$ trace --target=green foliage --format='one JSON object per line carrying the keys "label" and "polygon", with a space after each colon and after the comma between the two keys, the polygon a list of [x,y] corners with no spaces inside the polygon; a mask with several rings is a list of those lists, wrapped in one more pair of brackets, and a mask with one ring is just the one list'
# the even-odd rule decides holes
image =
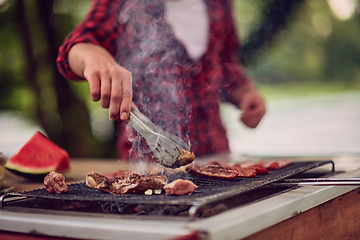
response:
{"label": "green foliage", "polygon": [[17,104],[17,100],[15,95],[16,91],[15,90],[17,87],[22,85],[22,75],[19,70],[24,63],[21,48],[19,47],[20,43],[13,30],[15,27],[14,23],[12,20],[12,12],[13,10],[10,3],[6,2],[0,6],[0,54],[0,94],[1,98],[0,105],[0,109],[13,109],[20,110],[21,107]]}
{"label": "green foliage", "polygon": [[[315,84],[327,84],[330,82],[336,82],[355,88],[359,88],[360,76],[360,21],[359,12],[354,12],[353,16],[346,20],[342,20],[336,17],[329,5],[327,1],[312,1],[306,0],[302,5],[292,22],[288,22],[287,28],[283,30],[261,55],[254,64],[248,66],[248,73],[255,78],[259,84],[265,85],[282,84],[290,83],[295,84],[307,84],[312,87]],[[245,36],[241,36],[244,42],[252,28],[257,27],[261,6],[265,3],[259,4],[259,1],[242,0],[236,0],[235,3],[238,22],[239,32],[244,32],[240,29],[245,29]],[[244,12],[243,8],[246,5],[253,17],[248,16],[244,19],[253,19],[250,21],[242,21]]]}

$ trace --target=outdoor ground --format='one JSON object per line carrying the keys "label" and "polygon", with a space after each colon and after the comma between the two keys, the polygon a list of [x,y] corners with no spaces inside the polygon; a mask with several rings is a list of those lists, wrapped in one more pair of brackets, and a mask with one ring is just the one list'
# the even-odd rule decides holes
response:
{"label": "outdoor ground", "polygon": [[319,96],[299,97],[285,97],[268,101],[268,112],[267,113],[260,125],[255,129],[246,128],[237,121],[239,112],[228,106],[223,109],[224,115],[231,115],[224,120],[227,127],[232,151],[252,155],[322,155],[345,154],[360,154],[360,96],[359,92],[346,92]]}

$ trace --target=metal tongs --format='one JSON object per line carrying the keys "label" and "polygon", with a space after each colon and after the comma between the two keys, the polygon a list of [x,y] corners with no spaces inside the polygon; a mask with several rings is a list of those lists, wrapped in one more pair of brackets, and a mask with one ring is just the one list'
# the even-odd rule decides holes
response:
{"label": "metal tongs", "polygon": [[190,151],[190,148],[183,140],[176,136],[164,131],[159,127],[157,126],[141,113],[140,111],[133,107],[131,107],[130,116],[128,122],[138,133],[144,137],[150,148],[155,157],[154,160],[164,166],[172,168],[176,168],[181,166],[179,159],[178,159],[180,155],[182,150]]}

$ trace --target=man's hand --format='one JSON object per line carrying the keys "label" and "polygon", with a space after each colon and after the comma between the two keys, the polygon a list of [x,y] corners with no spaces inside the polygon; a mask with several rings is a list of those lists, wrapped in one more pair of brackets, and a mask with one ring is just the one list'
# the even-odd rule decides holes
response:
{"label": "man's hand", "polygon": [[109,118],[112,120],[122,119],[123,121],[129,118],[130,110],[132,102],[132,77],[130,72],[116,63],[114,59],[108,51],[100,46],[89,43],[77,43],[69,51],[68,59],[70,67],[74,73],[88,81],[90,88],[91,97],[93,101],[97,101],[101,100],[101,106],[104,108],[109,108]]}
{"label": "man's hand", "polygon": [[248,84],[243,86],[235,91],[234,94],[236,94],[235,97],[238,101],[238,107],[243,111],[241,117],[241,121],[247,126],[254,129],[258,125],[265,113],[265,101],[256,88],[252,83]]}

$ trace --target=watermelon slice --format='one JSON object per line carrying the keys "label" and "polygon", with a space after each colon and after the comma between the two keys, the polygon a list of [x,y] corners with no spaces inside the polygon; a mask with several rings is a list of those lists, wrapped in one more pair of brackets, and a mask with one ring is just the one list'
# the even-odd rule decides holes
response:
{"label": "watermelon slice", "polygon": [[49,172],[54,171],[62,173],[67,172],[70,168],[70,159],[68,153],[64,150],[55,144],[44,135],[40,132],[36,132],[28,142],[13,156],[6,162],[5,167],[12,172],[23,177],[38,180],[42,180]]}

